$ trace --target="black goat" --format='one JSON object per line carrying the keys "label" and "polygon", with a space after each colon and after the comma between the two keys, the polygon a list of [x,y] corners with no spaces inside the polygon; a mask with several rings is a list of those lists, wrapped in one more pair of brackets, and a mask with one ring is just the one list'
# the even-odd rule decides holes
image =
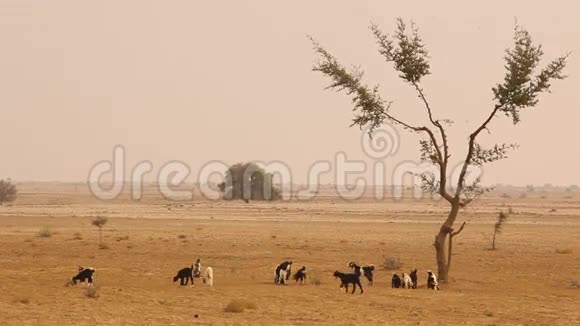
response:
{"label": "black goat", "polygon": [[91,267],[83,268],[85,267],[79,266],[79,270],[78,274],[71,279],[71,283],[72,285],[76,285],[77,281],[81,282],[82,283],[87,282],[87,286],[91,286],[93,285],[95,269]]}
{"label": "black goat", "polygon": [[413,284],[412,283],[412,288],[415,289],[417,289],[418,284],[417,283],[418,278],[417,277],[417,269],[416,269],[412,271],[411,272],[409,275]]}
{"label": "black goat", "polygon": [[302,285],[306,278],[306,267],[304,266],[298,270],[294,275],[293,277],[297,283],[299,280]]}
{"label": "black goat", "polygon": [[335,271],[333,275],[336,278],[340,278],[341,282],[340,288],[345,288],[346,293],[348,293],[348,286],[349,284],[353,284],[353,289],[351,293],[352,294],[354,294],[357,285],[358,285],[360,289],[360,293],[363,294],[364,292],[363,288],[360,282],[360,276],[355,273],[343,273],[336,271]]}
{"label": "black goat", "polygon": [[193,264],[191,267],[187,267],[182,269],[178,271],[177,275],[173,277],[173,282],[175,283],[179,278],[180,282],[181,287],[182,286],[187,285],[190,280],[192,285],[194,284],[193,273]]}
{"label": "black goat", "polygon": [[397,274],[393,274],[392,281],[392,288],[400,288],[401,286],[401,279]]}
{"label": "black goat", "polygon": [[358,276],[364,275],[368,280],[371,286],[373,283],[373,274],[375,267],[372,265],[368,265],[360,266],[356,264],[357,263],[351,261],[348,265],[349,268],[353,268],[356,274],[360,275]]}

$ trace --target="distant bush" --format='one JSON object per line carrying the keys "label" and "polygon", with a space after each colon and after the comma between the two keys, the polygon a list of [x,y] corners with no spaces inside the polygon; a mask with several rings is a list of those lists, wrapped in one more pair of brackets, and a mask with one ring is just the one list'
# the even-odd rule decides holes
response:
{"label": "distant bush", "polygon": [[12,183],[10,179],[6,180],[0,180],[0,207],[5,202],[10,202],[14,201],[17,197],[17,193],[18,193],[16,186]]}
{"label": "distant bush", "polygon": [[180,234],[179,236],[178,234],[178,239],[185,239],[187,236],[184,234]]}
{"label": "distant bush", "polygon": [[383,268],[387,270],[396,270],[400,269],[402,265],[400,259],[397,257],[385,257],[385,259],[383,263]]}
{"label": "distant bush", "polygon": [[580,289],[580,281],[578,280],[571,280],[569,281],[569,285],[568,287],[572,289]]}
{"label": "distant bush", "polygon": [[126,241],[129,240],[129,236],[127,235],[124,236],[116,237],[116,241],[118,242],[122,241]]}
{"label": "distant bush", "polygon": [[572,252],[573,251],[569,248],[558,248],[554,251],[558,254],[571,254]]}
{"label": "distant bush", "polygon": [[81,240],[83,239],[80,233],[79,232],[75,232],[73,238],[71,239],[76,240]]}
{"label": "distant bush", "polygon": [[231,301],[230,301],[224,310],[225,312],[236,313],[240,313],[246,310],[247,309],[257,309],[257,305],[255,303],[242,299],[235,299]]}
{"label": "distant bush", "polygon": [[52,233],[48,227],[44,227],[40,229],[37,235],[39,237],[43,238],[47,238],[51,237],[53,233]]}

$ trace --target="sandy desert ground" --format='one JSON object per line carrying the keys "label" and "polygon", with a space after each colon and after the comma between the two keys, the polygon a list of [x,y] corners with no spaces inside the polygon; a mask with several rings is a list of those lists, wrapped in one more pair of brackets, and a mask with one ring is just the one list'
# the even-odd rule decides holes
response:
{"label": "sandy desert ground", "polygon": [[[106,202],[97,200],[86,192],[86,185],[44,185],[21,185],[20,198],[11,205],[0,207],[0,325],[360,325],[579,325],[580,318],[580,193],[550,193],[510,194],[511,198],[492,193],[461,213],[459,222],[466,221],[467,227],[455,240],[451,282],[441,285],[441,291],[427,291],[425,271],[436,268],[432,241],[447,207],[443,203],[426,200],[343,200],[327,195],[311,201],[294,201],[270,203],[217,202],[199,199],[186,202],[170,202],[152,191],[139,203],[125,198]],[[373,287],[364,282],[365,293],[350,295],[340,291],[332,273],[336,270],[347,271],[346,265],[349,260],[378,266]],[[211,289],[197,279],[194,286],[181,287],[170,280],[177,270],[190,264],[197,258],[214,269],[215,283]],[[309,279],[306,285],[277,286],[273,284],[273,268],[287,258],[308,268]],[[96,267],[97,298],[89,298],[84,286],[64,287],[65,281],[74,275],[79,265]],[[413,268],[419,269],[419,288],[415,290],[390,289],[390,278],[394,272],[409,271]],[[508,205],[514,209],[503,232],[498,238],[498,250],[489,251],[494,219],[500,209],[507,210]],[[99,249],[97,229],[90,222],[97,214],[109,218],[102,235],[108,249]],[[239,313],[224,312],[224,306],[237,298],[253,303],[255,308]],[[403,265],[397,270],[383,269],[384,257],[398,257]],[[38,236],[41,229],[50,232],[50,237]]]}

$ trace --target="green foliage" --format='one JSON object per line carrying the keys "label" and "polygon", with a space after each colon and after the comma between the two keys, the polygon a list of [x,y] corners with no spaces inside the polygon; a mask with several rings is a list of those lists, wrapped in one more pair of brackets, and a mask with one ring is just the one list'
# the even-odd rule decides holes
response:
{"label": "green foliage", "polygon": [[12,183],[10,179],[6,180],[0,180],[0,205],[1,205],[5,202],[10,202],[14,201],[17,197],[17,190],[16,186]]}
{"label": "green foliage", "polygon": [[223,198],[229,200],[237,199],[250,200],[277,200],[281,198],[281,192],[273,186],[273,175],[265,171],[255,163],[250,162],[248,163],[238,163],[231,166],[225,173],[225,181],[218,185],[219,190],[224,193]]}
{"label": "green foliage", "polygon": [[471,160],[471,165],[482,165],[485,163],[489,163],[509,157],[507,155],[510,150],[516,149],[520,146],[516,144],[507,144],[495,145],[490,149],[485,149],[481,147],[478,143],[474,143],[474,154]]}
{"label": "green foliage", "polygon": [[508,215],[506,214],[503,211],[499,213],[496,221],[494,225],[494,231],[499,234],[502,230],[503,224],[507,221]]}
{"label": "green foliage", "polygon": [[372,24],[370,28],[375,36],[379,48],[379,52],[389,63],[393,63],[395,70],[400,73],[399,77],[412,84],[419,83],[422,78],[430,74],[430,66],[428,60],[428,53],[422,40],[419,35],[418,30],[412,21],[410,31],[407,30],[407,26],[403,19],[397,18],[397,28],[394,34],[394,39],[390,39],[388,35],[383,34],[376,24]]}
{"label": "green foliage", "polygon": [[107,222],[108,221],[106,217],[98,216],[90,223],[95,226],[99,228],[100,230]]}
{"label": "green foliage", "polygon": [[520,122],[520,110],[522,109],[536,106],[538,102],[537,96],[543,92],[550,92],[551,81],[555,79],[560,80],[566,77],[563,72],[567,62],[568,55],[562,56],[549,63],[546,67],[536,74],[536,70],[544,53],[540,45],[534,45],[531,36],[528,31],[519,26],[515,26],[514,48],[506,50],[505,62],[506,75],[503,82],[492,88],[497,104],[505,114],[513,119],[513,123],[516,124]]}

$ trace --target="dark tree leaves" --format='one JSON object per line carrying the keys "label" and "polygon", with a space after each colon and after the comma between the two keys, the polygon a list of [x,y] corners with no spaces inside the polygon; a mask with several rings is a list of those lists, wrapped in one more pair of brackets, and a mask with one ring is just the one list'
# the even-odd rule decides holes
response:
{"label": "dark tree leaves", "polygon": [[492,88],[497,104],[506,115],[512,118],[515,125],[520,121],[520,113],[521,109],[535,106],[538,102],[538,95],[546,91],[550,91],[550,81],[556,79],[564,79],[563,71],[566,65],[567,55],[560,57],[548,64],[546,68],[542,69],[540,73],[536,74],[536,69],[543,55],[543,51],[540,45],[534,45],[531,37],[528,31],[519,26],[515,26],[514,48],[506,50],[505,62],[506,75],[503,82]]}

